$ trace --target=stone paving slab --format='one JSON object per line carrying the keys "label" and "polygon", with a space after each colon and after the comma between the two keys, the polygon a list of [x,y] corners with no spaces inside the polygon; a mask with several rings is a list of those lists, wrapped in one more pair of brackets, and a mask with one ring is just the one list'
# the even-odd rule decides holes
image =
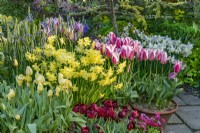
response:
{"label": "stone paving slab", "polygon": [[192,133],[192,131],[184,124],[179,124],[177,125],[167,125],[165,129],[164,133]]}
{"label": "stone paving slab", "polygon": [[179,108],[176,113],[177,113],[177,114],[183,121],[185,123],[192,129],[195,130],[200,130],[200,106],[183,106],[179,107]]}
{"label": "stone paving slab", "polygon": [[195,133],[200,133],[200,131],[196,131]]}
{"label": "stone paving slab", "polygon": [[177,116],[176,114],[173,114],[168,122],[170,124],[179,124],[183,123]]}
{"label": "stone paving slab", "polygon": [[175,100],[178,104],[180,106],[187,105],[178,97],[176,96],[172,99]]}
{"label": "stone paving slab", "polygon": [[188,105],[192,105],[190,106],[195,105],[200,105],[200,99],[199,98],[192,95],[188,95],[184,94],[184,92],[178,95],[178,96],[182,101]]}

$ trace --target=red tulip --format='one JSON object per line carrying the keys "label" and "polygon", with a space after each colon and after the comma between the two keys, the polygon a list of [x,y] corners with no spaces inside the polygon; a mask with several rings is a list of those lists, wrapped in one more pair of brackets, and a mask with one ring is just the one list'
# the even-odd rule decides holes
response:
{"label": "red tulip", "polygon": [[135,125],[132,121],[128,123],[127,127],[128,131],[129,131],[135,128]]}
{"label": "red tulip", "polygon": [[105,107],[102,107],[98,108],[98,109],[97,113],[99,117],[106,117],[107,113],[107,111]]}
{"label": "red tulip", "polygon": [[81,133],[89,133],[89,127],[87,126],[85,127],[81,127]]}
{"label": "red tulip", "polygon": [[137,110],[131,112],[131,116],[134,118],[138,118],[139,116],[139,114]]}
{"label": "red tulip", "polygon": [[79,106],[79,112],[82,114],[86,114],[87,112],[87,105],[83,104]]}
{"label": "red tulip", "polygon": [[113,106],[112,101],[113,100],[104,100],[106,101],[102,101],[104,106],[107,107],[112,107]]}

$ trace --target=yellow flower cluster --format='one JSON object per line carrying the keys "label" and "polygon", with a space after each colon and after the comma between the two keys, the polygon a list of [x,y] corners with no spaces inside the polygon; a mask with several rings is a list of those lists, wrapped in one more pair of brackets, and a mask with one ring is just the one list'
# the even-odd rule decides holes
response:
{"label": "yellow flower cluster", "polygon": [[[23,81],[26,81],[27,83],[31,83],[31,81],[36,84],[38,93],[40,93],[44,90],[45,86],[50,86],[50,88],[55,88],[55,96],[59,96],[60,92],[64,91],[68,92],[70,90],[74,91],[78,91],[86,82],[90,82],[95,84],[95,86],[100,86],[99,88],[106,86],[112,85],[113,83],[117,81],[117,76],[114,74],[117,73],[118,74],[123,72],[123,71],[126,66],[126,62],[121,63],[116,67],[117,69],[111,67],[107,69],[104,58],[99,51],[93,49],[92,42],[88,37],[79,40],[78,43],[77,49],[82,50],[81,52],[76,50],[74,52],[64,49],[56,47],[58,42],[64,41],[62,38],[60,39],[55,36],[50,36],[47,40],[47,42],[42,49],[37,47],[33,50],[33,53],[26,52],[26,59],[32,63],[33,63],[32,68],[27,66],[26,74],[25,76],[21,74],[15,77],[19,86],[23,86]],[[52,97],[54,90],[48,90],[48,97]],[[114,87],[119,90],[124,85],[120,84]],[[32,81],[33,70],[35,71],[35,77]]]}
{"label": "yellow flower cluster", "polygon": [[119,64],[117,71],[117,74],[121,74],[120,73],[124,72],[124,68],[126,67],[126,61],[124,61],[124,62]]}

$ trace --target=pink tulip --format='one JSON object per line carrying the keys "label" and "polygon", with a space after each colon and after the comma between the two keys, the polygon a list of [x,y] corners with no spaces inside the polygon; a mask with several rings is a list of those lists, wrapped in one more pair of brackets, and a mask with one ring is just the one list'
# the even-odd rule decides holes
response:
{"label": "pink tulip", "polygon": [[148,53],[149,55],[148,54],[149,57],[150,62],[151,61],[155,60],[156,56],[156,51],[152,49],[149,49]]}
{"label": "pink tulip", "polygon": [[129,45],[128,44],[127,49],[126,55],[129,60],[133,60],[132,59],[134,55],[134,51],[135,52],[133,47]]}
{"label": "pink tulip", "polygon": [[110,44],[114,44],[115,43],[117,38],[113,32],[110,32],[108,35],[109,42]]}
{"label": "pink tulip", "polygon": [[132,41],[131,44],[133,47],[135,51],[137,51],[140,44],[140,42],[138,41]]}
{"label": "pink tulip", "polygon": [[173,72],[169,74],[169,78],[171,79],[175,79],[177,74],[178,73]]}
{"label": "pink tulip", "polygon": [[101,43],[97,40],[93,41],[95,42],[95,46],[94,49],[99,50],[102,54],[103,52],[103,44]]}
{"label": "pink tulip", "polygon": [[167,62],[167,61],[171,58],[167,56],[167,52],[162,52],[162,55],[160,61],[161,64],[166,64]]}
{"label": "pink tulip", "polygon": [[180,61],[176,61],[174,64],[174,71],[175,73],[179,73],[181,69],[182,65],[182,62]]}
{"label": "pink tulip", "polygon": [[105,53],[108,58],[111,58],[112,56],[112,54],[115,50],[116,45],[107,45],[106,48],[106,53]]}
{"label": "pink tulip", "polygon": [[121,44],[121,39],[119,38],[117,38],[115,43],[116,47],[117,48],[121,48],[122,42]]}
{"label": "pink tulip", "polygon": [[143,49],[142,52],[142,60],[148,60],[148,49]]}
{"label": "pink tulip", "polygon": [[156,58],[157,60],[161,60],[162,56],[162,51],[158,49],[156,52]]}
{"label": "pink tulip", "polygon": [[133,58],[134,54],[134,50],[132,46],[128,45],[124,45],[121,47],[121,51],[120,54],[123,59],[127,59],[131,60]]}
{"label": "pink tulip", "polygon": [[124,44],[121,48],[120,56],[124,59],[126,59],[126,55],[127,51],[126,53],[127,49],[127,46],[125,45]]}
{"label": "pink tulip", "polygon": [[119,54],[115,52],[113,53],[112,54],[112,62],[114,65],[118,64],[119,60]]}
{"label": "pink tulip", "polygon": [[136,56],[139,61],[141,61],[140,58],[140,54],[143,48],[142,46],[138,46],[138,49],[136,51]]}

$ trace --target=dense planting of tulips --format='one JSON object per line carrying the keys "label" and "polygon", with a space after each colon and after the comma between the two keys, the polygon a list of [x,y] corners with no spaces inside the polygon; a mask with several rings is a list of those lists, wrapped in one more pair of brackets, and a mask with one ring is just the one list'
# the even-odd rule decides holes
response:
{"label": "dense planting of tulips", "polygon": [[[78,104],[74,106],[73,111],[84,115],[90,119],[98,119],[106,122],[107,121],[114,121],[117,123],[127,123],[126,127],[127,129],[127,131],[136,130],[142,129],[145,133],[149,127],[158,127],[156,128],[160,130],[161,126],[161,123],[164,122],[164,119],[161,119],[159,114],[157,113],[155,116],[149,117],[144,114],[140,114],[136,111],[138,110],[133,110],[128,106],[123,106],[119,107],[117,101],[107,100],[102,100],[102,105],[100,106],[94,103],[89,105],[83,104]],[[90,128],[87,125],[86,127],[82,127],[81,130],[82,133],[89,133]],[[96,125],[98,124],[93,123],[95,128],[97,128],[98,132],[104,133],[103,132],[100,125]]]}

